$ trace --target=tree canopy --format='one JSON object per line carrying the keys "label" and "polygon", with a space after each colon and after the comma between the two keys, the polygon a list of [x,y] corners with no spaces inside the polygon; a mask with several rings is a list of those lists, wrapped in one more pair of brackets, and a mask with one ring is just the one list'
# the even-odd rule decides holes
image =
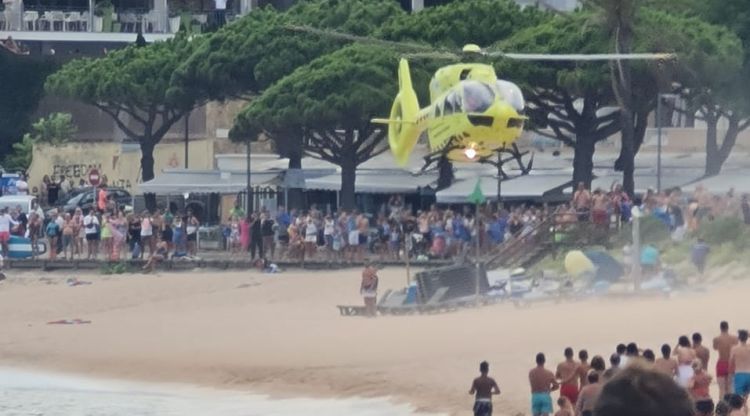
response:
{"label": "tree canopy", "polygon": [[[185,61],[203,41],[202,37],[190,38],[179,36],[167,41],[154,43],[144,47],[132,45],[109,53],[104,57],[96,59],[78,59],[65,64],[59,71],[49,77],[46,83],[48,93],[78,100],[91,105],[108,114],[129,139],[139,143],[142,153],[141,165],[143,182],[154,179],[154,166],[153,151],[155,146],[175,123],[202,101],[192,94],[192,90],[171,82],[172,74],[179,65]],[[150,209],[155,208],[155,198],[146,198]]]}
{"label": "tree canopy", "polygon": [[52,113],[48,117],[40,119],[36,122],[32,124],[30,132],[25,134],[20,142],[13,144],[13,152],[7,156],[4,163],[6,168],[10,170],[27,170],[32,163],[33,146],[40,143],[54,145],[59,145],[74,138],[77,128],[72,122],[72,115],[68,113]]}
{"label": "tree canopy", "polygon": [[[44,91],[44,83],[47,76],[55,69],[55,65],[50,61],[34,59],[28,56],[14,55],[0,49],[0,76],[2,87],[0,97],[0,154],[8,154],[11,150],[12,145],[20,140],[25,132],[29,129],[32,115],[36,109]],[[8,169],[13,167],[9,165],[4,167]]]}

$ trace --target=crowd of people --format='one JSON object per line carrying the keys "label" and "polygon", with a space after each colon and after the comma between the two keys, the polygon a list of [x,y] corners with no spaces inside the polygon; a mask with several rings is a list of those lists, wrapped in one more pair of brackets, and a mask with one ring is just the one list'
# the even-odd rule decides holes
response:
{"label": "crowd of people", "polygon": [[[691,338],[680,336],[674,348],[668,344],[662,345],[658,354],[651,349],[641,349],[635,342],[619,344],[608,358],[608,367],[604,356],[596,355],[590,359],[587,350],[579,350],[577,360],[571,347],[564,349],[564,358],[556,367],[554,372],[546,368],[546,355],[541,353],[536,354],[535,365],[528,373],[531,393],[531,413],[535,416],[590,416],[595,415],[692,416],[747,416],[746,402],[750,391],[750,348],[747,330],[739,330],[737,336],[730,334],[728,322],[724,321],[720,323],[720,332],[713,340],[712,346],[717,355],[714,374],[718,389],[717,402],[709,390],[714,378],[709,372],[712,352],[703,343],[701,333],[694,333]],[[480,366],[480,376],[474,380],[469,394],[475,395],[474,416],[490,416],[492,412],[492,396],[500,393],[500,389],[494,379],[488,377],[489,365],[484,361]],[[552,392],[560,390],[556,413],[553,407]]]}

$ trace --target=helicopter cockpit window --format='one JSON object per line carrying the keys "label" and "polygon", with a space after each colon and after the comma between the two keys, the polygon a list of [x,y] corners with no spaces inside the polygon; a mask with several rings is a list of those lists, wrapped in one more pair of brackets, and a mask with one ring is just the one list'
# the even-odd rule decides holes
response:
{"label": "helicopter cockpit window", "polygon": [[447,115],[460,112],[462,111],[462,106],[461,99],[460,95],[455,92],[456,91],[451,91],[446,97],[444,103],[444,114]]}
{"label": "helicopter cockpit window", "polygon": [[519,87],[515,84],[511,82],[503,80],[497,80],[497,86],[501,94],[501,97],[515,109],[519,113],[523,111],[525,107],[525,103],[523,95]]}
{"label": "helicopter cockpit window", "polygon": [[480,82],[472,81],[463,82],[464,109],[466,112],[479,113],[485,112],[492,104],[496,95],[489,86]]}

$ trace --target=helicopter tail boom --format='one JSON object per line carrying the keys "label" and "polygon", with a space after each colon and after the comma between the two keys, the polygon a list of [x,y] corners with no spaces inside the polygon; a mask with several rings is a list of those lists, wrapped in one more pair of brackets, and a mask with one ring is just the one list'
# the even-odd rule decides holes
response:
{"label": "helicopter tail boom", "polygon": [[389,127],[388,136],[390,148],[398,164],[402,166],[406,165],[409,155],[415,146],[420,134],[421,130],[417,124],[417,118],[420,109],[417,97],[412,84],[409,66],[407,59],[401,59],[399,63],[399,68],[398,72],[399,80],[399,92],[395,99],[392,107],[390,116],[387,120]]}

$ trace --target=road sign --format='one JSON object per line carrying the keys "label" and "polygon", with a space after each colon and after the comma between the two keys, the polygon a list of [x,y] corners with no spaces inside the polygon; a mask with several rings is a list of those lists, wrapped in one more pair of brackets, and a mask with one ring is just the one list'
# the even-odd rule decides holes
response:
{"label": "road sign", "polygon": [[88,178],[90,185],[94,186],[98,186],[100,183],[100,175],[98,170],[96,169],[92,169],[89,173]]}

